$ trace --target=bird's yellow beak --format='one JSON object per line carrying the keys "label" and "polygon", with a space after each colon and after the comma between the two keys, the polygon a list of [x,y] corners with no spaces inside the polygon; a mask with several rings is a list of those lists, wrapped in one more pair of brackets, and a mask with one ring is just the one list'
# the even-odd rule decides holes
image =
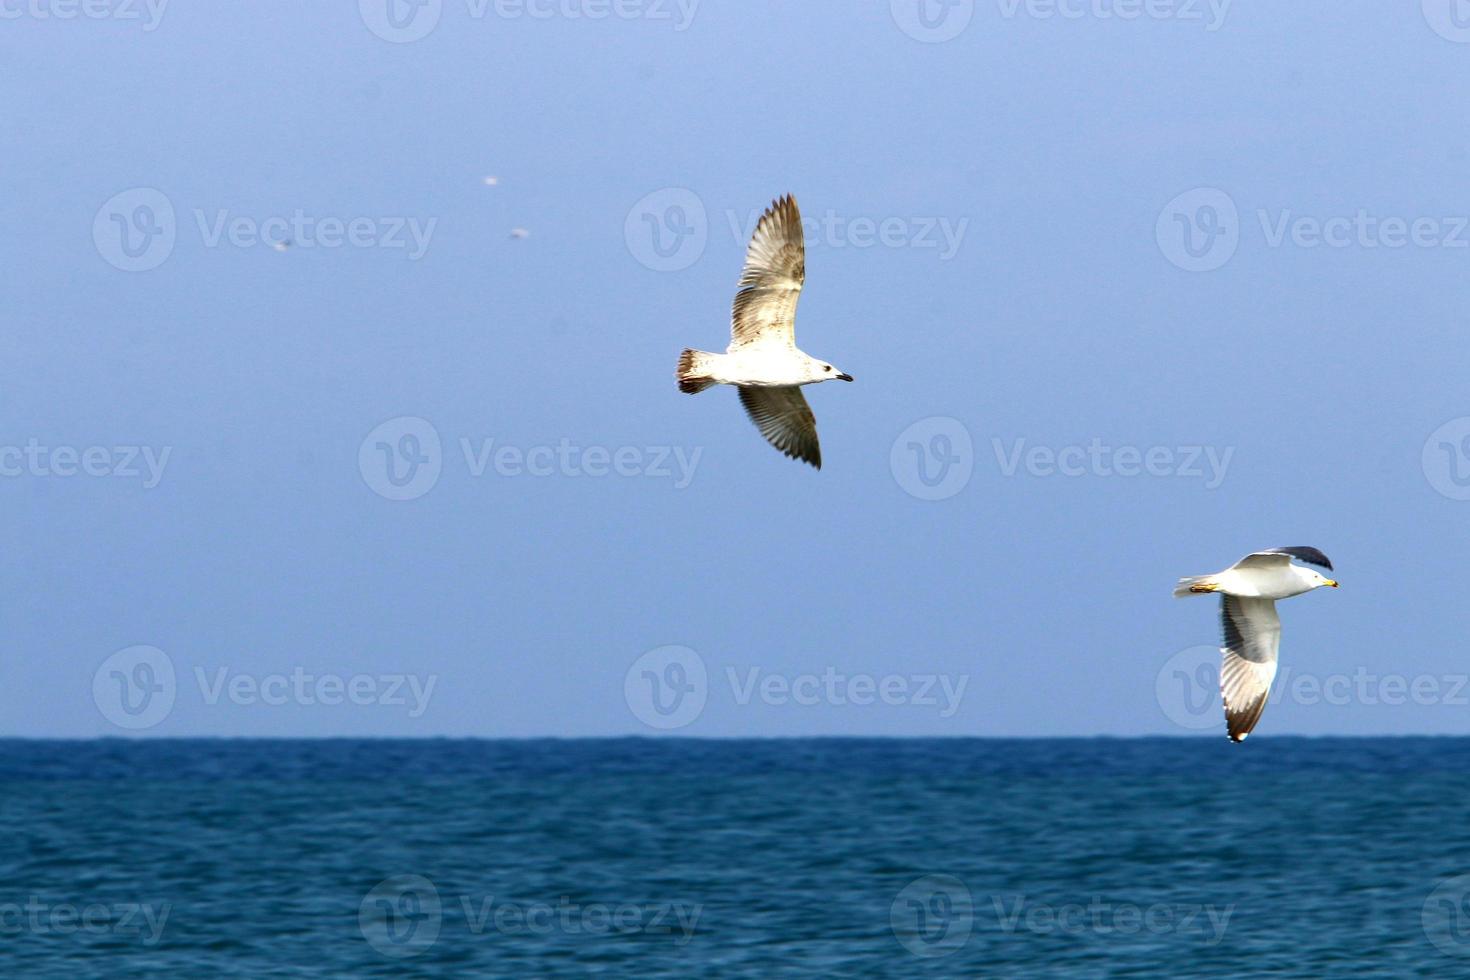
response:
{"label": "bird's yellow beak", "polygon": [[1335,588],[1339,588],[1339,584],[1336,580],[1328,579],[1324,581],[1325,585]]}

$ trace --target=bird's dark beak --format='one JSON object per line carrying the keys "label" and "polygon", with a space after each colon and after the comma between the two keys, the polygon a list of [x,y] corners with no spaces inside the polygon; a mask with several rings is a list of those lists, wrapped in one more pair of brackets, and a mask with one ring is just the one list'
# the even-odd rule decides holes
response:
{"label": "bird's dark beak", "polygon": [[851,375],[844,373],[840,373],[836,375],[837,379],[849,382],[854,381]]}

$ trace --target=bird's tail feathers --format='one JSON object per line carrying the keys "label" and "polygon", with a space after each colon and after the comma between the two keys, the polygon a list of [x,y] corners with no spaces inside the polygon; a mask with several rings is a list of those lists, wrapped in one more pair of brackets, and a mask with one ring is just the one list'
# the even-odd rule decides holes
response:
{"label": "bird's tail feathers", "polygon": [[713,360],[717,355],[707,352],[690,349],[685,349],[680,354],[676,374],[680,391],[690,394],[696,394],[717,383],[710,375]]}
{"label": "bird's tail feathers", "polygon": [[1214,591],[1213,587],[1212,576],[1208,575],[1181,577],[1173,590],[1173,597],[1180,597],[1207,592]]}

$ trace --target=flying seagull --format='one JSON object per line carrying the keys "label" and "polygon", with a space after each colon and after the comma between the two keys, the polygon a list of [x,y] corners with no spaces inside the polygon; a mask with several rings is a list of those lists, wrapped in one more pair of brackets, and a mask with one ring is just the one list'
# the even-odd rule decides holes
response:
{"label": "flying seagull", "polygon": [[821,468],[821,455],[814,417],[800,389],[803,385],[836,379],[851,382],[853,377],[797,349],[794,338],[794,315],[804,279],[804,241],[800,215],[795,199],[789,194],[776,201],[763,214],[750,241],[732,312],[732,339],[725,354],[686,349],[680,354],[676,375],[680,391],[694,395],[717,383],[735,385],[745,410],[767,440],[786,455]]}
{"label": "flying seagull", "polygon": [[1302,594],[1323,586],[1338,587],[1338,582],[1306,567],[1291,563],[1293,558],[1331,570],[1331,562],[1323,552],[1310,546],[1277,548],[1249,554],[1228,569],[1214,574],[1181,578],[1173,591],[1174,597],[1211,593],[1221,593],[1224,638],[1220,682],[1229,739],[1239,743],[1251,732],[1263,712],[1277,668],[1281,627],[1274,601]]}

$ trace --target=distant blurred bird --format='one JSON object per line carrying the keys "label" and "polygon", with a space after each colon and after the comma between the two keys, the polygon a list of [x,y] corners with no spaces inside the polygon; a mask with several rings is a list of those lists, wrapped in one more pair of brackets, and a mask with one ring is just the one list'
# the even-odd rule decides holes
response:
{"label": "distant blurred bird", "polygon": [[511,230],[509,237],[516,239],[524,239],[529,237],[529,230],[518,227]]}
{"label": "distant blurred bird", "polygon": [[1229,739],[1239,743],[1251,732],[1263,712],[1277,668],[1281,627],[1274,601],[1308,592],[1323,586],[1338,587],[1338,582],[1313,570],[1291,563],[1294,558],[1332,570],[1331,561],[1318,549],[1306,546],[1276,548],[1250,554],[1224,571],[1208,575],[1180,578],[1174,590],[1174,597],[1213,593],[1221,593],[1224,636],[1220,682]]}
{"label": "distant blurred bird", "polygon": [[487,186],[497,186],[499,182],[498,176],[488,175],[483,178],[483,183]]}
{"label": "distant blurred bird", "polygon": [[794,339],[794,315],[804,280],[804,236],[796,199],[788,194],[776,201],[763,213],[750,242],[732,313],[732,340],[724,355],[686,348],[679,357],[676,374],[680,390],[693,395],[715,384],[735,385],[746,411],[768,442],[788,456],[821,468],[821,455],[814,417],[801,391],[801,386],[836,379],[852,382],[852,376],[797,349]]}
{"label": "distant blurred bird", "polygon": [[276,251],[283,252],[289,249],[293,243],[291,239],[284,239],[272,243],[272,246]]}

